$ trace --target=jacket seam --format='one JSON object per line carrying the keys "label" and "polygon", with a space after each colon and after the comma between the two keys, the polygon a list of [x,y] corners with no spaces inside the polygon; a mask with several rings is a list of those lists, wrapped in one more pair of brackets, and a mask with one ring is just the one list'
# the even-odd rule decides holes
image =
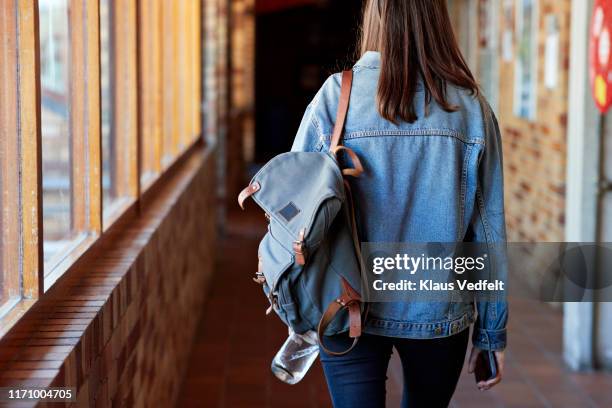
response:
{"label": "jacket seam", "polygon": [[[487,122],[490,118],[491,120],[490,114],[488,106],[486,105],[486,101],[483,100],[482,96],[479,96],[479,101],[483,117],[482,118],[482,134],[483,136],[482,143],[485,148],[485,150],[487,145],[486,140],[488,135]],[[484,111],[487,110],[487,112]]]}
{"label": "jacket seam", "polygon": [[472,145],[468,145],[466,153],[464,159],[462,169],[461,194],[460,197],[461,201],[459,221],[460,228],[458,228],[458,233],[457,240],[462,241],[462,234],[465,216],[465,205],[467,185],[467,173],[469,160],[471,156],[472,152]]}
{"label": "jacket seam", "polygon": [[358,68],[373,69],[373,70],[380,69],[380,67],[378,66],[372,65],[356,64],[355,63],[354,68]]}
{"label": "jacket seam", "polygon": [[[485,234],[485,240],[487,245],[487,249],[491,248],[493,244],[493,240],[491,235],[490,226],[488,222],[488,219],[480,185],[479,181],[476,188],[476,193],[478,205],[479,216],[482,223]],[[497,319],[497,311],[495,306],[495,302],[490,302],[491,315],[488,319]],[[485,325],[487,324],[479,318],[480,324]],[[488,260],[491,262],[491,259]]]}
{"label": "jacket seam", "polygon": [[406,321],[401,320],[389,319],[385,318],[373,317],[368,318],[368,322],[382,322],[391,324],[408,325],[417,327],[426,326],[434,326],[449,324],[461,320],[465,318],[473,317],[474,313],[473,309],[471,309],[454,318],[448,318],[445,320],[440,320],[433,322]]}
{"label": "jacket seam", "polygon": [[321,149],[323,142],[322,137],[322,133],[320,127],[320,125],[315,115],[312,115],[311,120],[311,122],[314,128],[316,136],[316,142],[314,146],[313,151],[318,151]]}
{"label": "jacket seam", "polygon": [[[484,140],[479,138],[471,140],[469,140],[459,133],[450,129],[421,129],[417,130],[395,130],[387,131],[375,130],[359,131],[347,133],[342,138],[346,140],[373,137],[401,137],[420,136],[443,137],[452,137],[461,141],[466,144],[474,145],[475,144],[484,145]],[[323,134],[320,136],[324,138],[328,142],[331,136],[327,134]]]}

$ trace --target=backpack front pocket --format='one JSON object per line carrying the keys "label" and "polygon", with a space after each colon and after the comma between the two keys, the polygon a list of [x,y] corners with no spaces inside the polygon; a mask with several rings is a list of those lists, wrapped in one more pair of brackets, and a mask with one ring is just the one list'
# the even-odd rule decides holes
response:
{"label": "backpack front pocket", "polygon": [[260,272],[265,280],[263,284],[263,289],[271,304],[270,310],[274,310],[284,323],[291,327],[297,333],[305,332],[313,327],[311,322],[303,319],[300,313],[304,299],[299,293],[295,293],[293,289],[302,288],[296,281],[300,276],[303,268],[295,263],[295,259],[291,252],[281,245],[269,231],[260,243],[259,252]]}
{"label": "backpack front pocket", "polygon": [[294,258],[291,252],[285,248],[268,232],[264,237],[259,246],[258,254],[259,260],[259,268],[258,275],[264,277],[263,286],[264,292],[268,298],[272,308],[281,318],[285,323],[289,320],[283,310],[285,305],[293,303],[289,293],[286,289],[286,285],[282,285],[280,281],[283,277],[283,275],[294,263]]}
{"label": "backpack front pocket", "polygon": [[266,283],[270,289],[275,290],[279,279],[286,270],[294,263],[294,259],[292,253],[285,248],[268,232],[264,237],[259,246],[259,251],[258,251],[261,270],[259,272],[263,273]]}

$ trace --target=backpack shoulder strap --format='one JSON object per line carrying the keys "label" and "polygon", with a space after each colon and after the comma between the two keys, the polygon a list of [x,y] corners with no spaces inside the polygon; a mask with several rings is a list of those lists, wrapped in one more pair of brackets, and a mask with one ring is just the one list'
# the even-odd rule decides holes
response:
{"label": "backpack shoulder strap", "polygon": [[353,70],[344,70],[342,74],[341,92],[337,112],[336,119],[333,132],[330,146],[330,150],[334,150],[337,146],[341,145],[341,140],[348,110],[351,92],[353,76]]}

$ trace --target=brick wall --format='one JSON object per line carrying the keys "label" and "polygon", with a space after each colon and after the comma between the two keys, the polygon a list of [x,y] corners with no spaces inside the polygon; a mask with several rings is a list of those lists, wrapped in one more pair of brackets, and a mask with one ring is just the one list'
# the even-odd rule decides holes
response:
{"label": "brick wall", "polygon": [[193,338],[213,266],[215,242],[215,166],[210,151],[205,157],[199,148],[144,205],[142,214],[113,231],[52,289],[0,342],[0,386],[31,385],[76,387],[79,407],[172,407],[176,401],[188,360]]}
{"label": "brick wall", "polygon": [[[514,113],[514,61],[506,62],[500,58],[500,79],[498,116],[503,136],[505,161],[506,201],[506,209],[508,228],[508,240],[513,241],[560,241],[564,240],[566,164],[566,144],[570,21],[570,12],[571,4],[569,0],[540,0],[538,17],[539,23],[538,41],[537,88],[537,111],[535,121],[530,121],[517,117]],[[544,84],[546,27],[546,15],[556,14],[559,24],[560,34],[557,87],[551,90],[546,88]],[[500,37],[504,26],[503,10],[500,10],[500,29],[497,33]],[[518,52],[515,35],[513,55],[515,59]]]}

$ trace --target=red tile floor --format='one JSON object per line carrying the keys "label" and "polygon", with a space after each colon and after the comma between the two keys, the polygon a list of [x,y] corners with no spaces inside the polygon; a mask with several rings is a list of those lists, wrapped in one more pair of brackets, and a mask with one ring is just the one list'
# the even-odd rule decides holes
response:
{"label": "red tile floor", "polygon": [[[257,241],[265,231],[264,217],[253,218],[259,211],[252,206],[247,213],[231,214],[225,237],[220,240],[217,272],[211,284],[181,395],[178,407],[253,408],[331,407],[321,367],[317,362],[302,382],[294,386],[284,385],[270,373],[270,363],[275,353],[286,338],[286,328],[274,315],[266,316],[267,303],[258,285],[251,280],[256,264]],[[473,377],[464,371],[450,407],[503,407],[566,407],[571,408],[594,407],[612,407],[612,374],[593,373],[579,374],[569,372],[563,365],[561,357],[561,314],[547,305],[512,301],[505,380],[497,387],[487,392],[479,392],[475,387]],[[401,371],[398,360],[393,358],[389,368],[388,407],[398,407],[401,396]]]}

